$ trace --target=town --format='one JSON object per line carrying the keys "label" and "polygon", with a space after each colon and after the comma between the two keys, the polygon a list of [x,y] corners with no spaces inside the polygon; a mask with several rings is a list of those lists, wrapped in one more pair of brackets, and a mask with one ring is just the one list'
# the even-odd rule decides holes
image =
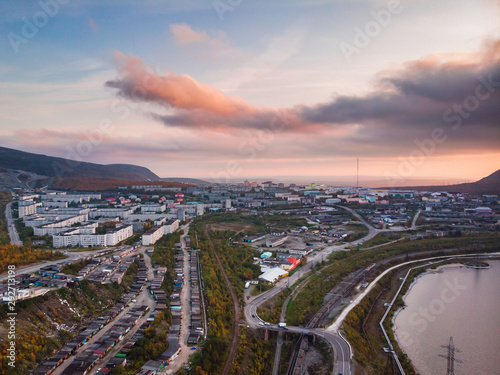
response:
{"label": "town", "polygon": [[[138,362],[130,355],[152,327],[166,337],[168,344],[163,351],[141,364],[136,373],[143,375],[167,373],[189,367],[189,358],[207,339],[211,324],[209,306],[213,303],[207,293],[204,271],[200,264],[199,234],[190,227],[191,223],[206,217],[212,231],[230,231],[227,244],[246,253],[244,257],[255,272],[246,272],[251,278],[233,284],[252,318],[246,323],[258,329],[291,331],[282,320],[270,323],[257,315],[266,316],[260,305],[265,306],[282,288],[296,282],[317,264],[328,264],[328,259],[337,252],[368,250],[395,244],[418,243],[427,240],[499,232],[498,196],[492,194],[474,195],[448,191],[427,191],[307,185],[244,181],[236,184],[210,184],[199,186],[166,187],[154,183],[119,187],[115,190],[93,193],[69,191],[12,189],[13,200],[5,207],[12,244],[60,252],[62,258],[19,269],[16,277],[18,288],[15,298],[18,302],[39,297],[86,282],[102,285],[126,285],[119,300],[87,324],[84,330],[72,333],[62,347],[33,370],[32,374],[103,374]],[[352,299],[363,290],[374,271],[371,266],[351,278],[350,287],[336,290],[337,295],[322,318],[334,318],[346,299]],[[159,251],[169,251],[170,262],[159,262],[155,257]],[[6,282],[0,288],[4,303],[11,301]],[[346,359],[336,359],[336,367],[345,366]],[[258,217],[264,224],[252,225]],[[69,302],[60,298],[62,304]]]}

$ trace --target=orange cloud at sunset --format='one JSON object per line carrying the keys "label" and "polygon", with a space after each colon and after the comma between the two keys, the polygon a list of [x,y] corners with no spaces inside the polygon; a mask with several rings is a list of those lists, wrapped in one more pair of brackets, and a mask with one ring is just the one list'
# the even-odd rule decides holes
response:
{"label": "orange cloud at sunset", "polygon": [[216,114],[224,116],[245,113],[254,113],[258,111],[241,99],[228,97],[220,91],[197,81],[188,75],[178,75],[172,72],[168,72],[162,76],[148,71],[140,58],[126,56],[120,52],[115,52],[115,59],[121,79],[107,82],[106,86],[118,89],[121,96],[134,101],[149,101],[165,106],[188,110],[200,110],[204,112]]}
{"label": "orange cloud at sunset", "polygon": [[[302,174],[317,174],[336,158],[363,157],[366,165],[371,165],[371,174],[382,174],[387,171],[404,178],[414,175],[429,176],[438,174],[439,160],[454,160],[487,152],[491,155],[497,155],[500,148],[500,129],[497,122],[500,117],[500,70],[499,41],[487,43],[478,53],[435,54],[418,60],[406,62],[379,75],[373,91],[363,96],[338,95],[329,101],[310,106],[299,104],[293,107],[276,109],[256,107],[239,98],[230,96],[189,76],[169,72],[165,74],[151,73],[140,58],[116,53],[119,78],[108,82],[106,86],[117,89],[117,95],[130,100],[158,104],[168,111],[147,114],[171,130],[177,129],[204,134],[208,148],[219,155],[223,152],[229,160],[234,159],[246,164],[247,156],[252,155],[251,165],[267,164],[267,171],[272,164],[276,169],[276,175],[283,174],[292,155],[294,168]],[[478,158],[485,168],[494,170],[496,161],[488,162],[488,158]],[[221,143],[214,140],[224,135],[231,136],[231,141]],[[382,161],[388,168],[376,167]]]}

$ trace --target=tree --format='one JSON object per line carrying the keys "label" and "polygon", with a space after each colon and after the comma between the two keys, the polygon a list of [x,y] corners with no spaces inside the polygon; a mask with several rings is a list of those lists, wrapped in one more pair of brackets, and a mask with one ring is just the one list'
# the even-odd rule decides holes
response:
{"label": "tree", "polygon": [[111,374],[116,375],[124,375],[126,373],[123,365],[118,365],[112,370]]}

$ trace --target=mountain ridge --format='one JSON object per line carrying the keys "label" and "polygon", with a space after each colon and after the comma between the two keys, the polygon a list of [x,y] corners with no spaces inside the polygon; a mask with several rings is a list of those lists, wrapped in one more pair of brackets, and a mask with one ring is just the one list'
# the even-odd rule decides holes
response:
{"label": "mountain ridge", "polygon": [[20,170],[46,176],[50,179],[75,178],[90,178],[145,181],[146,180],[160,181],[160,177],[155,174],[146,167],[128,164],[114,164],[106,165],[73,160],[45,155],[32,153],[4,147],[0,147],[0,168]]}
{"label": "mountain ridge", "polygon": [[411,186],[397,187],[397,189],[407,189],[425,191],[455,191],[468,194],[493,194],[500,195],[500,169],[487,176],[475,182],[458,184],[435,186]]}

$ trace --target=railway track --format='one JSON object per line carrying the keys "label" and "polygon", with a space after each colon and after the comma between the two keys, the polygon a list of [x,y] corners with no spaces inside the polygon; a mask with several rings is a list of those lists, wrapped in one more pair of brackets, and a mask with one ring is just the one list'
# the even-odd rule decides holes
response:
{"label": "railway track", "polygon": [[211,250],[215,256],[218,264],[223,276],[233,301],[234,314],[233,319],[233,331],[232,340],[228,356],[225,364],[221,373],[221,375],[228,375],[230,374],[238,346],[239,328],[239,322],[238,322],[240,313],[239,308],[238,299],[233,287],[229,279],[221,261],[214,247],[206,226],[205,225],[204,229],[208,239]]}
{"label": "railway track", "polygon": [[[356,273],[353,278],[349,279],[346,287],[342,290],[341,294],[337,294],[329,301],[322,306],[311,319],[306,326],[308,328],[316,328],[320,327],[322,322],[327,316],[331,308],[336,304],[344,297],[348,297],[352,291],[353,288],[366,277],[367,273],[373,268],[373,265]],[[301,335],[297,344],[295,347],[288,370],[287,375],[291,375],[300,374],[302,364],[300,359],[303,358],[303,347],[304,341],[308,336]]]}

